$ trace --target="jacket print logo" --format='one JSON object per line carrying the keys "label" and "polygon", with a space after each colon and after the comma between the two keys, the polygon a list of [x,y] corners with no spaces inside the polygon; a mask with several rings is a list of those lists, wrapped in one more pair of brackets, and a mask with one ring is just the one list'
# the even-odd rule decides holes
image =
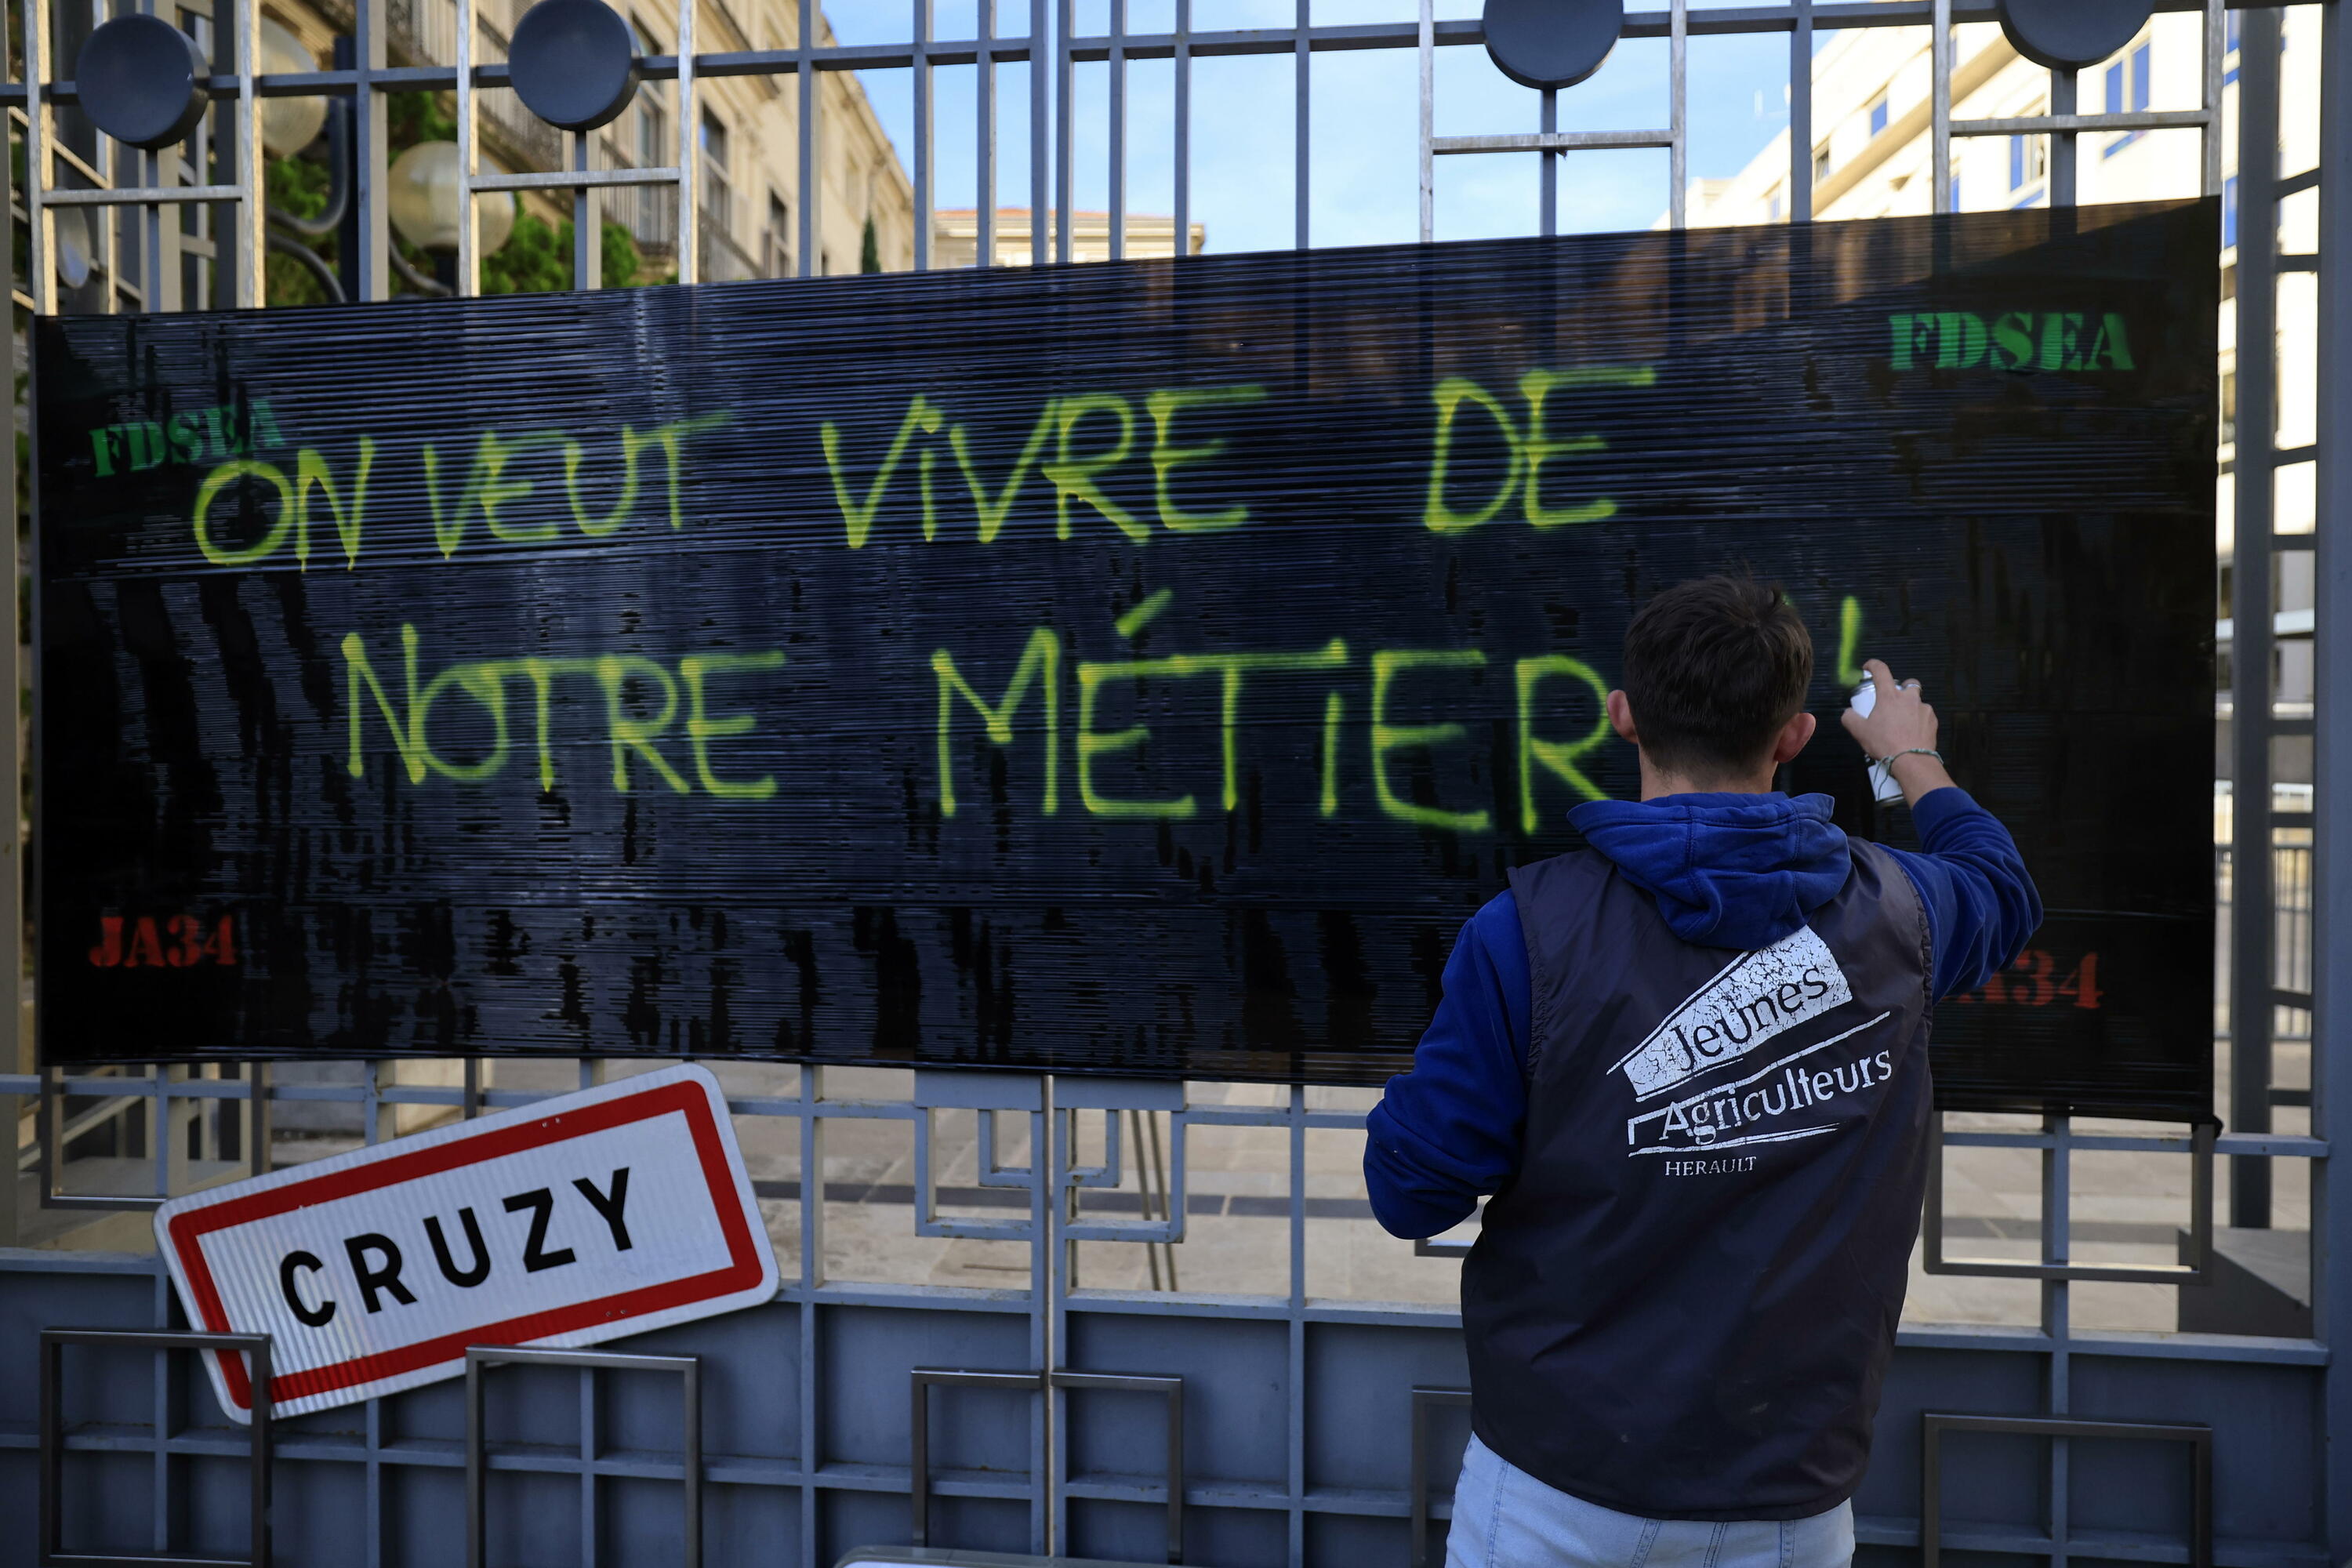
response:
{"label": "jacket print logo", "polygon": [[1848,982],[1824,942],[1809,927],[1804,927],[1769,947],[1746,953],[1722,970],[1666,1016],[1646,1038],[1611,1069],[1623,1072],[1638,1100],[1647,1100],[1743,1057],[1788,1030],[1853,1000]]}
{"label": "jacket print logo", "polygon": [[[1841,1121],[1875,1102],[1893,1073],[1892,1048],[1872,1049],[1879,1036],[1874,1032],[1892,1013],[1885,1012],[1821,1042],[1796,1049],[1738,1079],[1696,1090],[1627,1121],[1629,1156],[1685,1154],[1803,1140],[1835,1131]],[[1756,1169],[1753,1156],[1711,1166],[1670,1163],[1667,1174],[1738,1173]]]}

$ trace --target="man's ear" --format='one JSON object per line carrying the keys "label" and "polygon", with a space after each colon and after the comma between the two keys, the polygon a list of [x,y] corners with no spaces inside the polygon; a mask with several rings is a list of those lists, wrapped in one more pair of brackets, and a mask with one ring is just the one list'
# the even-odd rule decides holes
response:
{"label": "man's ear", "polygon": [[1617,735],[1625,742],[1639,745],[1639,739],[1627,697],[1623,689],[1612,689],[1606,695],[1605,707],[1609,721]]}
{"label": "man's ear", "polygon": [[1816,716],[1809,712],[1801,712],[1790,720],[1782,728],[1776,740],[1772,754],[1772,765],[1776,768],[1793,760],[1810,742],[1818,728]]}

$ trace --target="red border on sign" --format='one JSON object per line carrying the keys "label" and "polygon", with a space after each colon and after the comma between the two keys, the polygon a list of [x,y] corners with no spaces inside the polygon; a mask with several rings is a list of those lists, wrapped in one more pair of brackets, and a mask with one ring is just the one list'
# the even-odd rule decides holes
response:
{"label": "red border on sign", "polygon": [[[199,1240],[209,1233],[675,1112],[685,1114],[727,1244],[731,1262],[719,1270],[477,1327],[378,1353],[272,1377],[273,1401],[279,1403],[384,1379],[462,1356],[467,1345],[488,1343],[519,1345],[600,1324],[649,1314],[753,1287],[764,1273],[703,1084],[687,1080],[344,1169],[178,1215],[168,1225],[173,1245],[207,1331],[232,1331]],[[251,1409],[250,1382],[241,1354],[218,1353],[228,1394],[237,1410]]]}

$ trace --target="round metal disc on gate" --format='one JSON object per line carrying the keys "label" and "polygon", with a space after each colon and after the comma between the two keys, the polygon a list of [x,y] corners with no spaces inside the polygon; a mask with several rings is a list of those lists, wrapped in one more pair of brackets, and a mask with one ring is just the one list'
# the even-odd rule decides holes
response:
{"label": "round metal disc on gate", "polygon": [[558,128],[583,132],[609,123],[625,109],[639,82],[638,46],[627,21],[602,0],[540,0],[518,22],[509,47],[509,78],[516,93],[534,114]]}
{"label": "round metal disc on gate", "polygon": [[1486,0],[1483,23],[1486,47],[1496,67],[1516,82],[1535,89],[1558,89],[1576,85],[1597,71],[1613,48],[1623,26],[1624,0]]}
{"label": "round metal disc on gate", "polygon": [[194,38],[156,16],[133,14],[109,20],[95,28],[82,47],[75,65],[75,80],[83,111],[102,131],[118,141],[144,149],[157,149],[183,140],[200,121],[208,102],[209,63]]}
{"label": "round metal disc on gate", "polygon": [[2147,22],[2153,9],[2152,0],[2000,0],[2000,24],[2009,41],[2027,58],[2050,69],[2074,70],[2095,65],[2124,47]]}

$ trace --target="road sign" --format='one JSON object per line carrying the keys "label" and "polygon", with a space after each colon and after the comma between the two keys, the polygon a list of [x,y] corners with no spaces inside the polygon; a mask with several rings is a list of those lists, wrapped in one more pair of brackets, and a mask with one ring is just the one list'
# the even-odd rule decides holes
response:
{"label": "road sign", "polygon": [[[269,1334],[275,1415],[293,1416],[461,1375],[467,1345],[583,1346],[764,1302],[777,1288],[777,1268],[715,1077],[702,1067],[681,1066],[171,1201],[156,1213],[156,1234],[188,1319],[209,1331]],[[249,1420],[250,1383],[243,1357],[224,1352],[206,1358],[217,1395],[233,1420]]]}

